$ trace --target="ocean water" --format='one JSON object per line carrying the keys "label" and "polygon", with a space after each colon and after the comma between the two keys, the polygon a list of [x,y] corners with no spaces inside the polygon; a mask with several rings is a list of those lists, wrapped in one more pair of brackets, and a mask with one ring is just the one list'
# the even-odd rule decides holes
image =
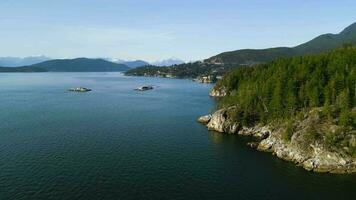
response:
{"label": "ocean water", "polygon": [[[344,175],[319,174],[308,172],[287,162],[282,161],[267,153],[258,152],[246,146],[246,138],[210,132],[203,126],[196,122],[196,118],[213,110],[215,106],[214,100],[207,95],[211,85],[200,84],[187,80],[134,77],[126,77],[117,73],[0,73],[0,200],[21,199],[81,199],[86,200],[99,199],[265,199],[353,199],[356,195],[356,175]],[[88,87],[94,90],[88,93],[68,93],[67,88],[78,86]],[[132,89],[143,84],[155,85],[156,89],[144,92],[137,92]]]}

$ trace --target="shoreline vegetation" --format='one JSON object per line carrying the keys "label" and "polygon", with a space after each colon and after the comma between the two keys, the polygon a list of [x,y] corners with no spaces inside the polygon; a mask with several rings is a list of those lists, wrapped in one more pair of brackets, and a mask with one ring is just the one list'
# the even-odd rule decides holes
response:
{"label": "shoreline vegetation", "polygon": [[187,79],[191,79],[197,82],[204,83],[214,83],[218,80],[222,78],[223,75],[227,73],[231,70],[237,66],[230,64],[219,64],[209,63],[199,61],[191,63],[187,63],[176,65],[163,67],[153,66],[150,65],[128,70],[125,73],[126,76],[140,76],[155,77],[168,78]]}
{"label": "shoreline vegetation", "polygon": [[198,121],[207,125],[208,129],[224,133],[253,136],[258,139],[256,143],[249,143],[250,146],[262,151],[270,152],[282,159],[293,162],[308,170],[318,172],[343,173],[356,173],[356,167],[356,46],[346,46],[339,49],[317,55],[280,59],[251,67],[238,68],[229,73],[221,80],[217,82],[210,95],[217,97],[219,110],[212,114],[199,118]]}

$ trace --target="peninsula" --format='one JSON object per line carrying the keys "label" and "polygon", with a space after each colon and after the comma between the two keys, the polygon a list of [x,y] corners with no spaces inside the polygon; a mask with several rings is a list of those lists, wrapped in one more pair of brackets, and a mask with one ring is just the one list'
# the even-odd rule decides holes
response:
{"label": "peninsula", "polygon": [[219,110],[210,115],[204,116],[198,119],[199,122],[206,124],[209,130],[231,134],[254,136],[258,140],[248,144],[262,151],[271,152],[278,157],[295,163],[308,170],[319,172],[344,173],[356,173],[356,167],[356,46],[346,46],[340,49],[317,55],[280,59],[251,67],[240,67],[229,73],[221,80],[217,82],[210,95],[218,97]]}

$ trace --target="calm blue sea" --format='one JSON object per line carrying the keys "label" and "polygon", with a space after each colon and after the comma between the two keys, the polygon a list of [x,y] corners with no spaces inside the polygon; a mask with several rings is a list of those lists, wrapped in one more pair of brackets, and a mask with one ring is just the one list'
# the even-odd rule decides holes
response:
{"label": "calm blue sea", "polygon": [[[133,77],[126,77],[118,73],[0,73],[0,200],[23,199],[81,199],[85,200],[98,199],[276,199],[351,199],[356,197],[356,175],[346,175],[315,174],[278,159],[269,154],[255,151],[246,146],[246,139],[207,131],[205,127],[195,122],[196,118],[213,110],[215,106],[214,100],[207,96],[211,85],[200,84],[187,80]],[[87,87],[94,90],[88,93],[77,93],[67,92],[68,88],[79,86]],[[137,92],[132,89],[141,85],[155,85],[156,89],[144,92]]]}

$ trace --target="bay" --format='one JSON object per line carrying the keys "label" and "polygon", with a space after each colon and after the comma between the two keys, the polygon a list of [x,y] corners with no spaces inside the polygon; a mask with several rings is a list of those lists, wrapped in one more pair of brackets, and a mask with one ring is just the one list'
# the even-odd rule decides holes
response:
{"label": "bay", "polygon": [[[215,109],[215,101],[207,96],[212,85],[199,84],[188,80],[184,80],[138,77],[126,77],[119,73],[1,73],[0,78],[0,199],[188,199],[350,199],[355,196],[356,176],[352,175],[319,174],[308,172],[290,163],[282,161],[269,154],[256,151],[246,146],[246,138],[211,132],[196,122],[197,117]],[[67,89],[79,86],[91,88],[93,92],[83,93],[68,92]],[[155,85],[155,90],[142,92],[132,90],[140,85]]]}

